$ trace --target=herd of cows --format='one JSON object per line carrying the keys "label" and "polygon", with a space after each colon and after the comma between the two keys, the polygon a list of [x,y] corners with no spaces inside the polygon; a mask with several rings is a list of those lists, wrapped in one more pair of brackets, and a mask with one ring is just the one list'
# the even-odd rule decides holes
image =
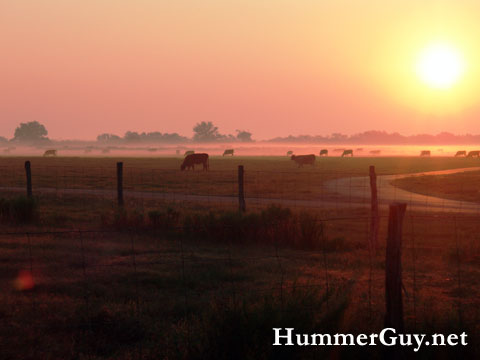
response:
{"label": "herd of cows", "polygon": [[[194,170],[195,165],[202,165],[206,172],[209,168],[209,155],[205,153],[194,153],[194,151],[187,151],[185,154],[185,158],[181,166],[181,171],[190,169]],[[299,167],[303,167],[303,165],[314,165],[316,158],[315,154],[301,155],[294,155],[292,151],[288,151],[287,154]],[[471,151],[467,153],[466,151],[457,151],[454,157],[480,157],[480,151]],[[353,157],[353,149],[347,149],[342,151],[341,157],[349,156]],[[324,156],[328,156],[328,149],[322,149],[319,154],[320,157]],[[234,155],[234,149],[229,149],[224,152],[223,156],[228,155]],[[420,156],[430,156],[431,152],[428,150],[422,150]]]}
{"label": "herd of cows", "polygon": [[[185,151],[184,157],[185,157],[180,167],[182,171],[192,169],[193,171],[196,165],[202,165],[204,171],[209,171],[209,155],[206,153],[195,153],[193,150]],[[300,167],[304,165],[314,165],[316,158],[315,154],[301,155],[297,155],[293,154],[293,151],[288,151],[286,155]],[[462,150],[456,152],[455,157],[475,157],[480,158],[480,151],[466,151]],[[341,152],[341,157],[346,157],[348,156],[353,157],[354,153],[353,149],[334,149],[335,152]],[[49,149],[44,152],[43,157],[53,157],[57,156],[57,150],[53,149]],[[234,149],[226,149],[223,154],[223,156],[234,156]],[[421,157],[427,157],[431,156],[430,150],[423,150],[420,154]],[[322,149],[319,153],[320,157],[328,156],[329,153],[327,149]],[[381,150],[373,150],[369,153],[373,155],[379,155]],[[358,149],[356,150],[360,151],[363,149]]]}

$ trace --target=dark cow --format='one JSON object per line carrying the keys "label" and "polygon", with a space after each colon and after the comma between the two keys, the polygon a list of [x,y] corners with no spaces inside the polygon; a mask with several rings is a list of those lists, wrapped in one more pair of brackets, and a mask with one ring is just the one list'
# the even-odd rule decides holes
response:
{"label": "dark cow", "polygon": [[427,157],[431,155],[431,151],[429,150],[425,150],[421,151],[421,152],[420,156],[424,157],[427,156]]}
{"label": "dark cow", "polygon": [[342,157],[349,156],[349,154],[352,158],[353,156],[353,150],[351,149],[346,149],[348,150],[344,150],[341,156]]}
{"label": "dark cow", "polygon": [[57,156],[57,150],[52,149],[50,150],[46,150],[43,155],[44,157],[53,156]]}
{"label": "dark cow", "polygon": [[318,155],[323,156],[328,156],[328,150],[326,149],[321,149],[320,154]]}
{"label": "dark cow", "polygon": [[469,151],[468,155],[466,156],[469,157],[480,157],[480,151]]}
{"label": "dark cow", "polygon": [[229,155],[233,156],[234,154],[234,149],[226,149],[223,154],[222,156]]}
{"label": "dark cow", "polygon": [[289,150],[291,151],[287,151],[287,156],[289,156],[293,155],[293,151]]}
{"label": "dark cow", "polygon": [[184,156],[186,156],[194,154],[194,151],[192,150],[188,150],[190,151],[186,151],[184,154]]}
{"label": "dark cow", "polygon": [[299,166],[299,167],[303,167],[303,165],[312,165],[313,167],[316,158],[314,154],[310,154],[308,155],[293,155],[291,156],[291,160],[295,161]]}
{"label": "dark cow", "polygon": [[457,151],[455,155],[455,157],[459,157],[468,155],[467,154],[466,151]]}
{"label": "dark cow", "polygon": [[191,154],[186,156],[181,166],[181,171],[184,171],[185,169],[189,170],[191,168],[192,170],[196,169],[193,167],[196,165],[202,164],[203,166],[203,170],[208,171],[209,169],[209,155],[205,153],[200,153],[196,154]]}

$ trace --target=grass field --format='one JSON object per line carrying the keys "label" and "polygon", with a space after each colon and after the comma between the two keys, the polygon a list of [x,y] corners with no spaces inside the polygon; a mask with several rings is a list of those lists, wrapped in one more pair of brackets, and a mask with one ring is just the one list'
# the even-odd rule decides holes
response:
{"label": "grass field", "polygon": [[467,201],[480,203],[480,172],[474,171],[447,175],[429,175],[410,177],[394,180],[393,184],[403,189],[417,193],[449,199]]}
{"label": "grass field", "polygon": [[370,165],[374,165],[378,175],[412,173],[426,171],[479,166],[478,159],[442,157],[429,158],[409,157],[387,158],[342,158],[336,157],[318,158],[314,167],[306,166],[299,169],[288,157],[236,157],[230,158],[212,157],[210,161],[210,171],[206,173],[201,171],[191,172],[179,170],[182,158],[68,158],[64,157],[52,158],[39,158],[3,157],[0,161],[0,187],[21,186],[25,183],[24,164],[25,160],[31,160],[34,187],[45,187],[58,189],[71,188],[94,189],[114,189],[116,185],[116,161],[124,161],[125,176],[124,184],[126,190],[167,192],[207,195],[237,195],[237,165],[244,165],[247,196],[295,199],[310,199],[322,196],[322,185],[325,181],[341,177],[366,176]]}
{"label": "grass field", "polygon": [[[36,214],[32,222],[24,223],[3,219],[0,240],[0,289],[0,344],[4,358],[126,359],[279,358],[382,358],[382,349],[370,347],[351,351],[346,348],[275,349],[271,345],[273,327],[294,327],[306,332],[377,332],[383,329],[386,214],[381,212],[380,247],[376,254],[368,250],[369,214],[366,209],[351,207],[335,209],[297,209],[249,207],[246,215],[238,215],[233,204],[146,201],[127,203],[124,211],[116,207],[115,198],[59,194],[37,195]],[[443,358],[474,358],[479,355],[480,225],[476,216],[421,213],[409,208],[404,223],[403,250],[403,269],[405,320],[407,332],[467,332],[472,345],[467,348],[428,348],[421,351],[420,358],[434,358],[441,352]],[[142,191],[236,195],[236,166],[244,164],[247,174],[246,192],[281,198],[309,198],[322,195],[318,188],[325,180],[341,177],[367,175],[369,165],[375,165],[378,174],[395,174],[478,166],[478,160],[443,158],[385,158],[319,159],[315,167],[298,169],[288,158],[212,158],[210,172],[181,173],[178,168],[182,159],[124,159],[127,188]],[[105,189],[115,188],[115,159],[59,158],[53,159],[31,158],[34,187]],[[0,186],[24,186],[23,158],[2,158]],[[15,195],[3,190],[6,197]]]}

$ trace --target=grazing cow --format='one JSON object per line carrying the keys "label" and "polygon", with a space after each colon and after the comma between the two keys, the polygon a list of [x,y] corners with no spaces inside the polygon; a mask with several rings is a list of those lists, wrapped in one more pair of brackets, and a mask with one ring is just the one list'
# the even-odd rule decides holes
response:
{"label": "grazing cow", "polygon": [[326,149],[321,149],[320,154],[318,155],[323,156],[328,156],[328,150]]}
{"label": "grazing cow", "polygon": [[293,155],[293,151],[289,150],[291,151],[287,151],[287,156],[289,156]]}
{"label": "grazing cow", "polygon": [[466,156],[469,157],[480,157],[480,151],[469,151],[468,155]]}
{"label": "grazing cow", "polygon": [[185,152],[184,155],[185,156],[191,155],[195,153],[194,152],[193,150],[189,150]]}
{"label": "grazing cow", "polygon": [[57,150],[52,149],[50,150],[46,150],[43,155],[44,157],[53,156],[57,156]]}
{"label": "grazing cow", "polygon": [[429,156],[431,155],[431,151],[429,150],[425,150],[421,151],[421,152],[420,156],[425,157],[425,156]]}
{"label": "grazing cow", "polygon": [[200,153],[196,154],[191,154],[186,156],[181,166],[181,171],[184,171],[185,169],[189,170],[191,168],[193,171],[195,165],[202,164],[203,166],[203,170],[208,171],[209,169],[209,155],[205,153]]}
{"label": "grazing cow", "polygon": [[293,155],[291,156],[291,160],[295,161],[299,166],[299,167],[303,167],[303,165],[314,165],[315,159],[316,158],[314,154],[310,154],[308,155]]}
{"label": "grazing cow", "polygon": [[223,154],[222,156],[229,155],[233,156],[234,154],[234,149],[226,149]]}
{"label": "grazing cow", "polygon": [[459,157],[468,155],[467,154],[466,151],[457,151],[455,155],[455,157]]}
{"label": "grazing cow", "polygon": [[350,155],[352,158],[353,156],[353,150],[351,149],[347,149],[349,150],[344,150],[341,156],[342,157],[344,157]]}
{"label": "grazing cow", "polygon": [[381,150],[371,150],[369,153],[373,155],[379,155],[381,152]]}

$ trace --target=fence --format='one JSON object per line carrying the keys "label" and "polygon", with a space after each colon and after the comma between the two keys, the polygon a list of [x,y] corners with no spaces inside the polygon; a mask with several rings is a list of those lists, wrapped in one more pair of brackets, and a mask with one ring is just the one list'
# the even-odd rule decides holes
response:
{"label": "fence", "polygon": [[[385,323],[413,331],[451,332],[455,329],[467,330],[471,338],[478,339],[478,265],[480,257],[478,212],[464,204],[462,209],[428,203],[412,198],[403,217],[403,223],[390,219],[397,229],[388,235],[388,213],[384,210],[381,195],[385,185],[378,179],[379,205],[372,201],[370,176],[336,179],[337,174],[330,174],[334,181],[315,190],[319,198],[292,198],[287,190],[282,195],[274,189],[270,198],[251,196],[252,186],[269,172],[250,173],[245,169],[243,198],[239,173],[214,174],[216,179],[229,179],[230,194],[225,195],[225,188],[207,195],[207,204],[218,206],[218,197],[225,196],[233,209],[255,208],[280,200],[297,208],[322,209],[303,221],[299,214],[294,225],[288,220],[275,218],[269,227],[257,229],[255,223],[240,223],[249,230],[258,232],[255,239],[265,239],[256,243],[248,242],[249,231],[237,237],[239,223],[217,220],[205,226],[206,239],[192,235],[199,231],[192,223],[180,222],[173,227],[136,227],[93,230],[6,230],[0,233],[2,273],[1,286],[2,347],[7,357],[21,354],[25,357],[43,358],[46,351],[53,357],[112,357],[117,358],[190,357],[210,351],[238,352],[239,356],[245,355],[233,339],[234,331],[252,332],[262,351],[271,352],[272,327],[294,327],[337,332],[371,332],[382,328]],[[161,204],[150,189],[135,189],[148,183],[143,172],[130,174],[128,167],[123,175],[125,190],[99,193],[104,198],[89,205],[96,206],[102,200],[116,207],[123,194],[125,208],[131,205],[131,191],[148,195],[137,199],[146,206],[148,199]],[[109,178],[112,171],[103,169],[109,176],[95,178],[93,182],[80,181],[72,170],[63,169],[53,196],[65,199],[62,179],[68,179],[68,189],[94,190],[88,185],[105,184],[105,188],[115,189],[116,181]],[[278,240],[289,231],[314,239],[313,247],[307,249]],[[33,194],[42,193],[35,181],[36,168],[32,167]],[[277,174],[278,183],[291,178],[292,174]],[[396,246],[390,249],[385,240],[388,236]],[[176,202],[187,201],[176,192]],[[151,184],[156,184],[161,175],[152,177]],[[260,330],[248,328],[253,320]],[[194,190],[205,189],[202,181]],[[385,271],[391,279],[385,284]],[[400,196],[387,201],[405,199]],[[8,184],[8,175],[1,181]],[[55,341],[65,345],[52,346]],[[83,204],[88,208],[89,198]],[[270,328],[262,327],[264,321]]]}

